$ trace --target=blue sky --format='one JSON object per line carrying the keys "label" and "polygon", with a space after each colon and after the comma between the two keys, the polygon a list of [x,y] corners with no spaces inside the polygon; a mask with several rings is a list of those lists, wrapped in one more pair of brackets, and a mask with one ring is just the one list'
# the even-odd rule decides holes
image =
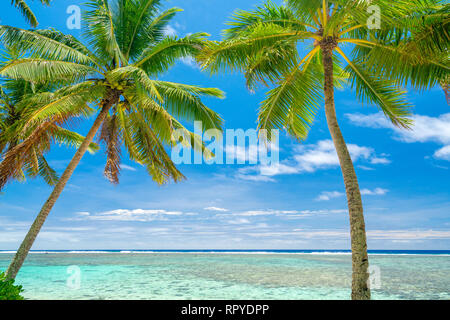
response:
{"label": "blue sky", "polygon": [[[322,107],[306,142],[300,144],[282,134],[280,141],[280,166],[277,171],[261,170],[261,166],[241,165],[181,165],[181,169],[188,179],[183,183],[157,187],[143,168],[124,157],[120,186],[110,185],[102,175],[105,158],[104,151],[85,156],[48,219],[33,249],[343,249],[349,249],[348,216],[341,173],[330,140]],[[450,249],[450,109],[440,88],[421,93],[410,91],[407,96],[414,105],[415,129],[407,132],[394,129],[380,114],[377,108],[360,104],[350,89],[336,92],[336,104],[339,120],[353,157],[363,195],[368,236],[369,249]],[[207,104],[224,118],[228,129],[250,129],[256,127],[257,108],[264,95],[264,90],[252,94],[248,92],[242,74],[209,76],[187,60],[180,63],[161,78],[186,83],[220,88],[228,94],[226,100],[206,99]],[[12,250],[18,247],[32,221],[51,191],[40,179],[11,183],[0,197],[0,250]],[[218,41],[225,22],[234,10],[252,8],[259,1],[215,0],[172,0],[167,4],[185,9],[170,25],[170,31],[181,36],[192,32],[205,31]],[[84,1],[55,1],[51,8],[43,8],[38,4],[32,5],[39,19],[41,28],[51,27],[79,36],[80,31],[66,29],[67,7]],[[47,158],[60,173],[75,151],[56,146]],[[1,24],[27,27],[19,13],[7,4],[0,14]],[[85,121],[79,131],[85,133],[91,121]]]}

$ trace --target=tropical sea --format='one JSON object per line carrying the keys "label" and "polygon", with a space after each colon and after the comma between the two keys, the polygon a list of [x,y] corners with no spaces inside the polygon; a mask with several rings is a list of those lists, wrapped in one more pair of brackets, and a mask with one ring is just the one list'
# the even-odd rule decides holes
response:
{"label": "tropical sea", "polygon": [[[349,299],[351,279],[351,255],[349,251],[327,250],[287,250],[231,251],[204,250],[198,251],[136,251],[101,250],[97,251],[36,251],[30,254],[17,278],[17,283],[23,286],[25,299],[197,299],[201,300],[222,299],[244,300],[261,299],[275,300],[280,299],[292,300],[307,299]],[[373,299],[450,299],[450,251],[370,251]],[[5,270],[13,255],[12,251],[0,251],[0,270]]]}

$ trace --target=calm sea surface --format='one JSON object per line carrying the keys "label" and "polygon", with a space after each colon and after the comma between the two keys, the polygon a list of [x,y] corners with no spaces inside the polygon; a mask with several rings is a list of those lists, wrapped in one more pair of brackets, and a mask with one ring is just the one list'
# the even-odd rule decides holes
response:
{"label": "calm sea surface", "polygon": [[[113,251],[84,252],[37,252],[30,254],[17,279],[25,289],[24,296],[28,299],[240,299],[348,299],[350,295],[351,273],[351,255],[346,252],[319,252],[303,251],[275,252],[271,251],[247,252],[159,252]],[[373,275],[373,284],[378,288],[373,290],[373,299],[450,299],[450,252],[404,252],[384,251],[371,254],[370,259]],[[11,252],[0,252],[0,270],[4,270],[13,256]]]}

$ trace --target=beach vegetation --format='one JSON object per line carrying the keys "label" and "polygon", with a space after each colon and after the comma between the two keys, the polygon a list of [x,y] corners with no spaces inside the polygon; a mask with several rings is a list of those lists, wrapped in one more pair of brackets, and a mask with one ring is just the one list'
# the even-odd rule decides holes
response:
{"label": "beach vegetation", "polygon": [[[356,172],[336,114],[335,89],[348,88],[362,104],[376,106],[391,122],[393,126],[403,129],[410,129],[413,124],[411,117],[411,105],[407,100],[403,85],[412,83],[416,88],[429,88],[446,77],[449,71],[448,52],[444,63],[437,61],[433,52],[437,45],[432,43],[422,45],[429,48],[430,55],[421,56],[418,52],[422,49],[417,49],[411,57],[408,50],[399,45],[410,39],[412,26],[405,22],[411,14],[425,14],[427,9],[437,7],[439,1],[425,0],[416,2],[413,6],[410,1],[390,1],[380,0],[373,4],[369,1],[345,0],[287,0],[285,5],[279,6],[269,1],[251,11],[237,10],[224,33],[224,41],[210,41],[198,57],[204,68],[213,74],[224,71],[236,71],[244,73],[247,86],[252,92],[264,86],[269,89],[265,100],[261,103],[258,116],[258,129],[271,133],[272,129],[284,130],[298,142],[306,140],[320,107],[324,104],[327,123],[339,159],[347,196],[350,221],[353,275],[352,280],[352,299],[370,299],[369,276],[369,264],[363,204]],[[438,37],[448,44],[448,34]],[[398,42],[387,43],[391,36]]]}
{"label": "beach vegetation", "polygon": [[[38,23],[37,19],[35,15],[25,0],[12,0],[11,2],[21,13],[27,21],[32,27],[37,27]],[[51,0],[40,0],[41,3],[45,5],[49,5]]]}
{"label": "beach vegetation", "polygon": [[[34,83],[20,79],[9,79],[5,78],[0,81],[0,155],[1,159],[0,168],[0,191],[4,188],[7,183],[12,180],[24,181],[26,177],[35,178],[39,176],[49,185],[54,186],[59,179],[59,175],[48,163],[46,155],[54,144],[63,145],[69,147],[78,147],[82,142],[84,137],[67,128],[73,127],[72,122],[77,118],[84,115],[77,112],[61,117],[46,118],[24,128],[22,119],[33,113],[41,107],[33,101],[36,94],[40,94],[50,100],[58,93],[58,83],[53,81],[48,83]],[[6,47],[1,55],[3,60],[0,64],[0,68],[22,57],[24,53],[16,47]],[[89,152],[94,152],[99,149],[97,144],[92,143],[89,148]]]}
{"label": "beach vegetation", "polygon": [[221,129],[223,121],[220,116],[202,102],[202,97],[224,97],[223,92],[219,89],[159,80],[158,76],[167,72],[179,59],[195,57],[206,43],[207,33],[194,33],[181,37],[167,34],[167,26],[174,16],[182,10],[178,8],[163,9],[161,0],[112,1],[100,0],[88,0],[83,15],[83,32],[85,43],[74,37],[52,29],[42,30],[27,30],[5,25],[0,26],[0,38],[4,45],[18,45],[29,54],[0,68],[0,75],[12,79],[19,79],[35,83],[45,83],[52,81],[66,83],[50,101],[46,94],[35,94],[31,102],[41,106],[21,120],[21,127],[26,128],[42,121],[66,117],[75,112],[89,116],[95,116],[92,126],[40,211],[7,270],[6,276],[11,279],[15,278],[50,212],[79,163],[98,133],[99,141],[106,149],[106,162],[104,174],[111,183],[118,184],[121,167],[122,150],[126,149],[130,159],[144,166],[155,182],[161,185],[171,181],[178,182],[185,178],[172,161],[166,150],[174,145],[173,132],[183,130],[184,142],[209,159],[213,155],[196,135],[185,127],[181,121],[200,120],[203,125],[202,130]]}
{"label": "beach vegetation", "polygon": [[24,300],[24,297],[20,294],[24,291],[21,285],[15,285],[15,280],[13,279],[7,279],[4,272],[0,272],[0,300]]}

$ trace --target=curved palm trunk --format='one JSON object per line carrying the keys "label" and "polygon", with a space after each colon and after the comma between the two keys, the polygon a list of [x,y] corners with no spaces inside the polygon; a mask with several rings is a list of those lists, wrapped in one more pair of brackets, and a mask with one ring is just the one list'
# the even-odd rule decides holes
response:
{"label": "curved palm trunk", "polygon": [[441,85],[443,90],[445,94],[447,103],[450,105],[450,91],[449,84],[446,82],[442,82]]}
{"label": "curved palm trunk", "polygon": [[116,102],[112,97],[111,99],[106,100],[102,109],[82,144],[80,146],[55,187],[39,213],[14,257],[6,273],[6,277],[13,280],[17,275],[33,244],[45,221],[50,212],[77,166],[89,147],[93,140],[102,123],[106,117],[110,108]]}
{"label": "curved palm trunk", "polygon": [[365,225],[361,196],[357,178],[351,157],[340,129],[336,117],[334,97],[333,72],[333,48],[323,48],[323,60],[325,79],[324,78],[325,110],[327,119],[327,123],[339,158],[341,169],[343,174],[346,191],[350,218],[352,257],[352,300],[366,300],[370,299],[370,289],[368,286],[369,275],[368,270],[369,265],[367,247]]}

